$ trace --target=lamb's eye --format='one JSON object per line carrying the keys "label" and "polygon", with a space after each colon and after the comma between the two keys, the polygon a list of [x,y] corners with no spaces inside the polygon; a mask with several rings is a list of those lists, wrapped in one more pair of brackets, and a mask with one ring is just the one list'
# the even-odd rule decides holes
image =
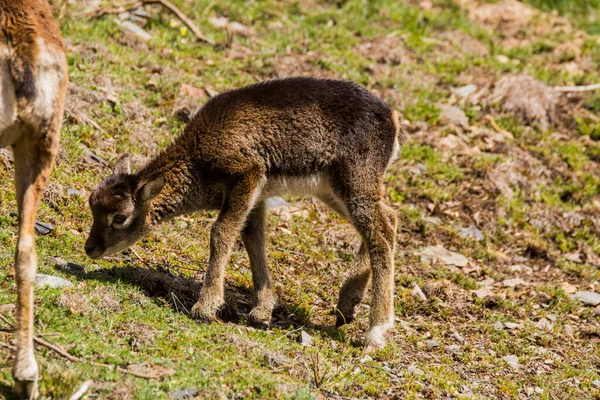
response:
{"label": "lamb's eye", "polygon": [[125,215],[121,214],[116,214],[113,219],[113,223],[121,224],[125,222],[127,219],[127,217]]}

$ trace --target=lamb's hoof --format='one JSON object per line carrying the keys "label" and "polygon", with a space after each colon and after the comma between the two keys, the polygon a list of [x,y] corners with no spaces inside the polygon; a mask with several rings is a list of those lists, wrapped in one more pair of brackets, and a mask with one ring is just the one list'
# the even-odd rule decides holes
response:
{"label": "lamb's hoof", "polygon": [[345,314],[341,311],[336,309],[334,312],[336,316],[336,328],[339,328],[344,325],[352,322],[355,318],[353,313],[351,314]]}
{"label": "lamb's hoof", "polygon": [[213,309],[213,307],[208,308],[198,302],[192,308],[191,313],[193,318],[203,323],[208,324],[212,322],[217,320],[216,313],[219,308]]}
{"label": "lamb's hoof", "polygon": [[386,344],[386,332],[394,325],[392,323],[374,326],[367,332],[365,344],[365,350],[367,353],[384,348]]}
{"label": "lamb's hoof", "polygon": [[269,328],[271,320],[271,312],[266,310],[255,307],[256,308],[252,309],[248,315],[248,324],[253,327],[259,329],[265,329]]}
{"label": "lamb's hoof", "polygon": [[38,385],[37,380],[31,381],[21,381],[15,380],[13,390],[19,399],[36,399],[38,396]]}

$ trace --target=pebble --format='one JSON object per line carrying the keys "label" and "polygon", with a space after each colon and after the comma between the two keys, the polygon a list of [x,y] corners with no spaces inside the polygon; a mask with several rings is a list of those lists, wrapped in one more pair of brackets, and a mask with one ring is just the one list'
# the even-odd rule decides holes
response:
{"label": "pebble", "polygon": [[412,293],[421,300],[423,301],[427,301],[427,297],[426,296],[421,289],[416,283],[414,283]]}
{"label": "pebble", "polygon": [[503,360],[512,367],[515,368],[519,368],[519,361],[517,356],[513,355],[503,356]]}
{"label": "pebble", "polygon": [[482,299],[492,295],[493,294],[492,290],[488,287],[482,287],[482,288],[472,291],[473,295],[478,298]]}
{"label": "pebble", "polygon": [[299,343],[303,346],[309,346],[312,344],[313,338],[313,337],[306,332],[305,331],[301,331],[301,332],[298,339]]}
{"label": "pebble", "polygon": [[489,277],[485,279],[486,280],[476,282],[476,285],[480,287],[491,286],[495,283],[495,280]]}
{"label": "pebble", "polygon": [[600,294],[594,292],[586,291],[579,291],[573,295],[573,298],[577,299],[583,303],[589,305],[595,306],[600,304]]}
{"label": "pebble", "polygon": [[74,274],[81,274],[85,272],[85,268],[83,266],[73,263],[67,261],[59,257],[49,257],[48,260],[49,263],[54,265],[56,269],[67,273]]}
{"label": "pebble", "polygon": [[468,84],[470,85],[463,86],[455,90],[455,92],[459,97],[464,98],[468,97],[471,94],[476,90],[477,90],[477,86],[473,84]]}
{"label": "pebble", "polygon": [[438,347],[439,347],[439,342],[435,340],[426,340],[425,343],[428,349],[432,349]]}
{"label": "pebble", "polygon": [[594,380],[592,383],[593,386],[600,387],[600,380]]}
{"label": "pebble", "polygon": [[565,324],[563,329],[565,334],[566,335],[571,338],[574,338],[574,331],[572,327],[572,326],[567,324],[566,326]]}
{"label": "pebble", "polygon": [[547,319],[545,318],[541,318],[536,324],[536,328],[544,331],[549,332],[551,331],[553,326],[551,322]]}
{"label": "pebble", "polygon": [[361,364],[366,362],[371,361],[374,359],[368,355],[363,356],[360,360],[360,362]]}
{"label": "pebble", "polygon": [[436,225],[440,224],[441,222],[440,218],[436,217],[423,217],[422,220],[428,223]]}
{"label": "pebble", "polygon": [[561,288],[567,295],[569,294],[573,294],[577,292],[577,287],[567,282],[564,282],[560,284],[559,288]]}
{"label": "pebble", "polygon": [[418,368],[413,364],[414,365],[410,365],[407,369],[410,374],[420,376],[424,375],[424,371]]}
{"label": "pebble", "polygon": [[445,104],[440,104],[438,103],[434,105],[440,110],[440,117],[447,120],[450,123],[460,127],[467,128],[469,127],[469,121],[464,111],[458,107]]}
{"label": "pebble", "polygon": [[189,388],[191,389],[183,389],[174,391],[169,394],[169,397],[174,400],[178,400],[183,399],[192,398],[198,395],[199,391],[198,389],[193,389]]}
{"label": "pebble", "polygon": [[82,197],[81,192],[78,190],[74,188],[69,188],[67,192],[68,196],[71,197]]}
{"label": "pebble", "polygon": [[512,330],[513,329],[522,328],[523,326],[522,324],[510,322],[507,322],[503,325],[507,328]]}
{"label": "pebble", "polygon": [[447,347],[447,351],[452,354],[457,354],[461,353],[461,347],[458,345],[450,345]]}
{"label": "pebble", "polygon": [[453,332],[452,337],[454,339],[458,342],[462,344],[466,343],[465,342],[465,339],[457,332]]}
{"label": "pebble", "polygon": [[496,321],[493,325],[493,326],[496,331],[502,331],[504,326],[502,322],[498,321]]}
{"label": "pebble", "polygon": [[149,33],[134,23],[130,21],[127,20],[120,23],[119,24],[122,28],[128,31],[133,33],[138,37],[144,41],[148,41],[153,37]]}
{"label": "pebble", "polygon": [[49,234],[53,229],[54,231],[54,226],[51,224],[38,221],[35,221],[35,230],[38,235],[44,235]]}
{"label": "pebble", "polygon": [[503,281],[503,285],[506,287],[511,288],[515,288],[518,286],[524,286],[527,284],[526,283],[523,279],[519,278],[515,278],[513,279],[508,279]]}
{"label": "pebble", "polygon": [[451,265],[459,267],[467,266],[468,262],[468,259],[462,255],[458,253],[449,251],[440,246],[430,246],[424,248],[420,253],[421,262],[430,264],[441,263],[447,265]]}
{"label": "pebble", "polygon": [[508,63],[511,60],[505,55],[498,55],[497,54],[496,59],[499,63],[504,64]]}
{"label": "pebble", "polygon": [[468,228],[461,228],[459,232],[459,235],[464,238],[471,239],[478,241],[480,241],[484,240],[484,236],[482,232],[482,231],[475,227],[470,227]]}
{"label": "pebble", "polygon": [[42,287],[58,288],[62,288],[73,287],[73,283],[61,278],[54,276],[42,274],[36,274],[35,279],[35,286],[39,288]]}

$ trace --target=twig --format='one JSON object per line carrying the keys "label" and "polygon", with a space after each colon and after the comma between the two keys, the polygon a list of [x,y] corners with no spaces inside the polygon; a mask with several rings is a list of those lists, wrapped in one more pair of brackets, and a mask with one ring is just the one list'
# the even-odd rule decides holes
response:
{"label": "twig", "polygon": [[14,351],[15,349],[15,347],[7,343],[0,342],[0,347],[3,347]]}
{"label": "twig", "polygon": [[304,324],[302,327],[301,325],[301,327],[288,332],[275,340],[278,341],[283,338],[294,333],[299,331],[303,329],[304,328]]}
{"label": "twig", "polygon": [[69,399],[70,400],[78,400],[85,395],[89,388],[93,382],[94,381],[88,380],[86,380],[82,385]]}
{"label": "twig", "polygon": [[109,7],[105,8],[96,9],[86,13],[95,17],[100,17],[107,14],[119,14],[126,11],[138,8],[147,4],[159,4],[177,16],[192,32],[199,40],[207,43],[213,46],[217,44],[215,41],[205,36],[193,22],[190,18],[189,18],[178,8],[167,0],[141,0],[123,4],[121,6],[110,8]]}
{"label": "twig", "polygon": [[[109,369],[116,369],[117,372],[126,373],[138,377],[146,379],[158,379],[161,377],[155,375],[140,373],[133,371],[117,366],[91,361],[86,360],[72,355],[57,345],[55,345],[39,337],[34,336],[34,341],[38,344],[46,347],[54,351],[58,354],[66,358],[71,361],[76,362],[86,362],[92,365],[101,367]],[[12,328],[14,329],[14,325],[6,318],[0,313],[0,319],[2,320]]]}
{"label": "twig", "polygon": [[553,89],[559,92],[577,92],[592,91],[600,89],[600,83],[588,85],[580,86],[559,86],[553,87]]}

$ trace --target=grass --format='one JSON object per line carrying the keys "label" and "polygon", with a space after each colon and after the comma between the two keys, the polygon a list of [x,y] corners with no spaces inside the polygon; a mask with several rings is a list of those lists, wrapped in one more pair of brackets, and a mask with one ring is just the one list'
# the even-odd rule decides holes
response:
{"label": "grass", "polygon": [[[486,106],[485,102],[466,104],[455,95],[455,88],[474,83],[480,90],[507,73],[527,73],[550,84],[594,83],[599,77],[598,37],[582,4],[576,9],[568,2],[529,1],[545,12],[554,7],[574,24],[569,32],[533,32],[530,41],[517,48],[503,48],[498,33],[470,19],[468,11],[450,0],[434,1],[432,9],[422,9],[415,3],[388,0],[219,2],[174,0],[207,35],[224,44],[227,32],[212,25],[209,18],[224,16],[254,29],[256,36],[235,36],[230,48],[207,46],[181,34],[179,22],[151,7],[145,29],[153,36],[147,43],[121,29],[115,16],[89,20],[79,16],[80,6],[72,4],[61,28],[67,40],[71,87],[63,129],[60,155],[37,219],[56,226],[49,235],[38,237],[39,272],[60,276],[74,282],[74,289],[36,289],[36,333],[83,360],[71,363],[42,345],[35,349],[41,368],[41,393],[44,398],[68,398],[88,378],[93,381],[88,398],[166,399],[180,389],[195,389],[198,398],[362,398],[366,397],[415,398],[467,397],[480,398],[590,398],[598,394],[593,382],[599,379],[598,315],[558,288],[566,281],[581,290],[598,290],[600,249],[597,205],[600,200],[599,147],[592,139],[598,124],[598,95],[575,97],[567,112],[574,120],[544,133],[513,115]],[[299,199],[291,208],[270,212],[268,252],[279,301],[270,330],[256,330],[245,325],[252,297],[250,264],[241,246],[236,247],[227,271],[227,303],[222,322],[203,326],[188,316],[208,261],[208,235],[216,212],[196,213],[164,225],[133,247],[144,263],[132,251],[95,262],[85,257],[83,247],[91,222],[86,197],[122,152],[133,152],[136,168],[180,133],[185,125],[173,115],[182,83],[219,92],[269,78],[300,74],[342,78],[362,83],[405,114],[410,131],[399,161],[386,174],[386,200],[397,210],[401,221],[395,264],[397,322],[387,347],[366,357],[361,345],[368,322],[368,297],[359,308],[356,321],[336,331],[332,311],[345,273],[351,266],[359,241],[351,226],[312,199]],[[16,296],[12,264],[16,228],[13,168],[0,163],[0,305],[13,304]],[[471,262],[463,269],[421,264],[417,251],[435,244],[466,255]],[[466,130],[441,121],[438,103],[450,103],[464,110],[471,126]],[[0,398],[10,398],[12,352],[0,345]],[[552,53],[562,43],[580,38],[577,28],[590,33],[580,44],[582,59],[556,58]],[[147,380],[110,368],[98,368],[92,362],[155,373],[162,378]],[[474,300],[471,291],[487,278],[495,281],[492,297]],[[68,273],[48,261],[54,256],[84,266],[84,272]],[[484,233],[484,241],[461,238],[459,229],[474,226]],[[302,347],[296,340],[302,328],[315,337],[312,346]],[[502,281],[520,276],[528,286],[506,289]],[[569,62],[592,64],[585,74],[565,68]],[[488,114],[511,135],[500,138],[489,123]],[[520,328],[495,330],[496,321],[522,323]],[[10,343],[14,334],[0,324],[0,343]],[[423,302],[412,294],[414,283],[423,288],[429,300]],[[521,366],[514,370],[501,357],[516,354]],[[535,327],[541,318],[552,320],[550,332]],[[476,54],[463,45],[466,39],[480,45]],[[580,254],[581,263],[566,259],[570,252]],[[505,54],[514,61],[503,65],[496,56]],[[429,349],[424,341],[434,338],[440,346]],[[460,352],[450,353],[447,346],[459,344]],[[68,196],[67,189],[77,189],[81,195]],[[90,152],[108,163],[90,160]],[[456,341],[452,332],[458,332],[465,342]],[[524,264],[523,273],[510,267]],[[564,332],[569,325],[575,337]]]}

